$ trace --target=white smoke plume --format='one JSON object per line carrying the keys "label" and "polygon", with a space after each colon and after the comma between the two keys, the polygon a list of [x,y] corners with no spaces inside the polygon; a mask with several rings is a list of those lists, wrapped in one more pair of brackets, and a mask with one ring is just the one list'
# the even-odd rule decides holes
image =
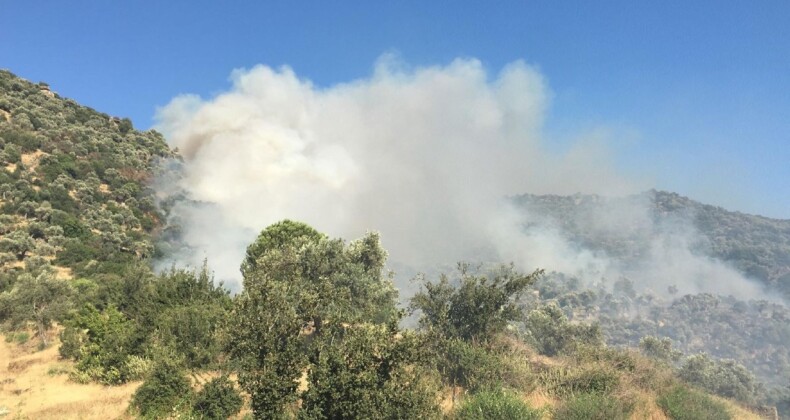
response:
{"label": "white smoke plume", "polygon": [[[466,259],[512,261],[525,270],[542,267],[586,277],[609,276],[618,269],[608,257],[580,248],[547,223],[522,229],[530,217],[506,205],[505,196],[522,193],[551,194],[594,193],[608,195],[630,194],[647,186],[615,172],[612,154],[597,136],[582,137],[564,153],[552,153],[542,128],[551,96],[543,76],[534,68],[518,60],[490,78],[480,61],[460,58],[445,66],[410,68],[389,55],[378,61],[370,78],[319,88],[287,67],[275,69],[262,65],[232,72],[232,88],[208,100],[190,94],[177,97],[158,111],[158,127],[185,158],[185,172],[180,186],[205,206],[175,209],[184,225],[186,242],[199,251],[191,260],[195,266],[206,256],[216,275],[238,291],[240,276],[238,269],[246,246],[262,228],[285,217],[303,221],[332,236],[356,238],[367,230],[379,230],[394,263],[419,268]],[[662,244],[657,242],[653,265],[674,264],[673,276],[685,276],[688,269],[716,271],[719,263],[693,256],[685,246],[662,255]],[[731,281],[735,289],[746,281],[739,277]],[[608,222],[617,230],[618,220]],[[647,281],[660,281],[647,275]],[[675,277],[673,284],[684,283]]]}

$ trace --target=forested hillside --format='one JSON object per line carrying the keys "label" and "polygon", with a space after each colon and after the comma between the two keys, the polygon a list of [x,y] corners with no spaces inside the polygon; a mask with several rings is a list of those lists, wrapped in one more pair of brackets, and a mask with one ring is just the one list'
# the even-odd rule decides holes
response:
{"label": "forested hillside", "polygon": [[161,135],[153,131],[141,132],[134,129],[130,120],[110,116],[58,96],[45,83],[33,84],[17,78],[7,71],[0,71],[0,210],[0,265],[1,284],[9,284],[10,278],[20,274],[52,269],[58,278],[116,273],[122,265],[150,257],[154,251],[152,234],[161,224],[161,217],[157,210],[149,183],[153,178],[157,159],[173,156]]}
{"label": "forested hillside", "polygon": [[[164,231],[177,232],[179,226],[165,226],[165,217],[152,187],[163,159],[178,158],[156,131],[138,132],[129,120],[109,116],[61,98],[43,83],[33,84],[4,71],[0,72],[0,219],[0,325],[7,344],[0,349],[14,361],[0,360],[0,414],[20,418],[102,418],[102,412],[66,395],[35,405],[33,396],[55,398],[56,392],[43,392],[57,377],[64,393],[98,392],[97,383],[111,388],[113,416],[149,418],[269,418],[634,419],[750,419],[788,409],[790,394],[778,380],[768,389],[740,363],[718,357],[743,359],[765,376],[766,366],[786,370],[787,314],[783,306],[704,295],[680,297],[672,302],[637,291],[627,280],[596,290],[581,288],[578,280],[557,273],[521,272],[511,263],[463,263],[436,278],[416,277],[419,290],[406,308],[399,306],[387,255],[375,231],[353,240],[331,237],[303,223],[286,219],[262,230],[239,263],[244,289],[234,296],[212,278],[209,260],[202,269],[153,271],[153,258],[171,246],[157,247]],[[767,284],[782,284],[786,260],[761,254],[744,257],[744,267],[776,264],[765,271]],[[772,347],[763,353],[744,355],[741,340],[745,329]],[[600,241],[611,254],[633,252],[631,238]],[[409,313],[419,322],[415,329],[404,329],[402,319]],[[712,356],[693,353],[713,345],[722,350]],[[741,249],[722,239],[721,253]],[[749,235],[756,244],[771,229]],[[585,237],[582,220],[571,226]],[[685,355],[662,336],[672,336]],[[178,242],[176,233],[163,239]],[[576,199],[550,198],[561,203]],[[593,233],[584,239],[595,244]]]}

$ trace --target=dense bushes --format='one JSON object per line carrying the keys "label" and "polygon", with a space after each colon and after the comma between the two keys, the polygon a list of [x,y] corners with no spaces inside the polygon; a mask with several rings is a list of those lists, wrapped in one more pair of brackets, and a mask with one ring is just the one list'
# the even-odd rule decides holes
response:
{"label": "dense bushes", "polygon": [[678,372],[679,377],[685,381],[708,391],[724,397],[736,399],[743,402],[751,402],[756,398],[757,383],[754,377],[746,368],[732,360],[713,360],[705,354],[697,354],[685,359]]}
{"label": "dense bushes", "polygon": [[162,358],[153,368],[149,376],[133,395],[131,405],[143,418],[165,418],[180,411],[188,411],[191,404],[193,393],[190,381],[176,363]]}
{"label": "dense bushes", "polygon": [[503,377],[506,370],[506,366],[497,355],[484,348],[459,339],[439,339],[434,342],[432,348],[436,362],[436,366],[445,382],[451,386],[459,386],[474,392],[480,390],[497,388],[503,385]]}
{"label": "dense bushes", "polygon": [[452,338],[479,342],[486,341],[506,328],[508,324],[521,318],[521,311],[517,303],[519,297],[525,292],[527,288],[539,279],[544,271],[538,270],[530,274],[524,274],[507,265],[502,265],[482,274],[467,264],[458,265],[458,279],[452,282],[447,275],[442,275],[437,283],[423,281],[422,289],[411,299],[410,310],[414,313],[420,313],[420,324],[422,328]]}
{"label": "dense bushes", "polygon": [[224,420],[239,412],[243,403],[243,399],[231,381],[225,376],[220,376],[209,381],[204,386],[196,395],[193,407],[193,411],[202,418],[213,420]]}
{"label": "dense bushes", "polygon": [[344,418],[436,418],[439,413],[436,403],[437,390],[430,380],[430,373],[413,365],[418,342],[410,335],[394,340],[395,329],[382,326],[360,325],[343,328],[342,334],[336,335],[336,341],[321,344],[310,357],[312,361],[307,378],[308,390],[302,394],[302,406],[298,417],[307,419]]}
{"label": "dense bushes", "polygon": [[576,324],[570,323],[567,317],[557,305],[550,303],[528,312],[525,323],[525,329],[528,336],[528,340],[541,354],[552,356],[581,344],[588,345],[603,345],[602,333],[597,325]]}
{"label": "dense bushes", "polygon": [[218,335],[231,304],[229,293],[220,286],[216,286],[205,268],[198,272],[172,270],[159,276],[153,276],[143,268],[132,269],[128,267],[124,277],[111,277],[98,284],[85,280],[78,282],[87,295],[85,306],[68,318],[61,336],[61,356],[74,359],[77,363],[76,379],[91,380],[112,384],[121,383],[137,378],[154,349],[165,350],[177,356],[188,368],[207,368],[216,364],[222,345]]}

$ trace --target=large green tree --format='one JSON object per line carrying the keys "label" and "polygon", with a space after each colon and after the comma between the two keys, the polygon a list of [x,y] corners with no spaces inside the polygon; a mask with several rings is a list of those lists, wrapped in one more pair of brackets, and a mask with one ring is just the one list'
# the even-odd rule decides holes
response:
{"label": "large green tree", "polygon": [[[257,418],[277,417],[287,410],[297,411],[293,404],[305,389],[298,390],[299,381],[308,382],[304,411],[299,416],[316,418],[321,413],[341,413],[345,416],[361,416],[363,408],[371,405],[344,405],[327,397],[332,393],[372,400],[389,394],[392,408],[401,406],[393,402],[395,389],[410,389],[398,380],[407,374],[402,347],[394,345],[400,313],[396,308],[397,294],[385,269],[386,253],[381,247],[378,235],[372,232],[350,243],[326,237],[303,223],[284,220],[264,230],[250,247],[243,265],[244,291],[237,297],[231,321],[229,353],[237,368],[241,387],[251,395],[253,412]],[[359,360],[359,365],[340,372],[341,360]],[[356,373],[363,373],[368,380],[345,381]]]}

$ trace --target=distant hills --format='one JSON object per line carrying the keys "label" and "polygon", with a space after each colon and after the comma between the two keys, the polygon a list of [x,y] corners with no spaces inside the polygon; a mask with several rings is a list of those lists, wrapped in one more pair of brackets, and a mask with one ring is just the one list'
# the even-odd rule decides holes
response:
{"label": "distant hills", "polygon": [[627,261],[638,260],[659,230],[690,236],[692,249],[697,253],[724,261],[746,276],[763,284],[771,291],[790,298],[790,220],[781,220],[729,211],[722,208],[701,203],[675,193],[652,190],[641,194],[616,198],[577,194],[572,196],[536,195],[525,194],[513,198],[519,206],[550,221],[569,237],[586,248],[605,252],[610,256]]}

